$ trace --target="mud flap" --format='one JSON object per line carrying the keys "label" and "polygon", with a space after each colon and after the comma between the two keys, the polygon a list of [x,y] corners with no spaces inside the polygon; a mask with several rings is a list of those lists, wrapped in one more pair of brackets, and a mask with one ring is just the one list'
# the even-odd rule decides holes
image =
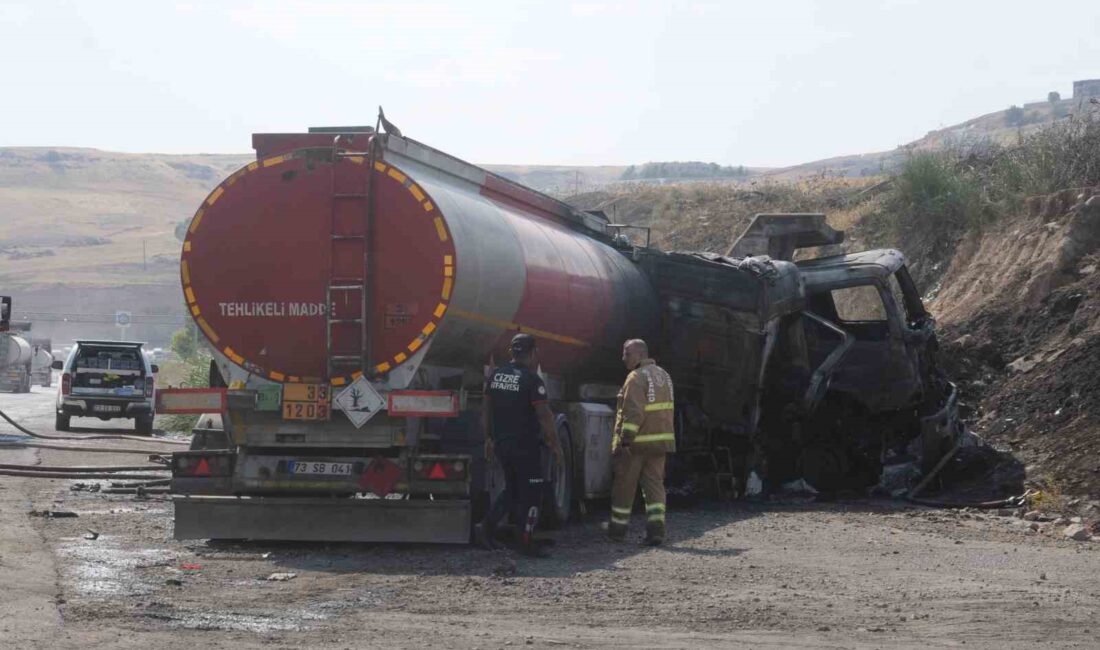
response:
{"label": "mud flap", "polygon": [[177,496],[172,497],[175,510],[175,539],[235,539],[344,542],[406,542],[465,544],[469,542],[471,519],[470,501],[465,499],[439,500],[340,499],[210,496]]}

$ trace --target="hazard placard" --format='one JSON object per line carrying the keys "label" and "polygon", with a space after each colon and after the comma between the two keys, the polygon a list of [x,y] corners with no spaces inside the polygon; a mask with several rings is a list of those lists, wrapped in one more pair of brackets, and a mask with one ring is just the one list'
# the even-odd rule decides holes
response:
{"label": "hazard placard", "polygon": [[344,412],[352,423],[358,428],[362,426],[385,406],[385,401],[365,377],[360,376],[337,395],[334,401],[335,406]]}

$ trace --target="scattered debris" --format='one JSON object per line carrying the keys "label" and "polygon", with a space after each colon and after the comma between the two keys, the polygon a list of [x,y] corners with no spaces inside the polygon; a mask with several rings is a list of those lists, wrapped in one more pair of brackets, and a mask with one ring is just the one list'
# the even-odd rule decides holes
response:
{"label": "scattered debris", "polygon": [[1067,527],[1063,533],[1065,538],[1077,541],[1089,541],[1092,537],[1090,531],[1084,526],[1080,524],[1072,524]]}
{"label": "scattered debris", "polygon": [[88,528],[88,532],[84,533],[83,539],[95,541],[100,535],[99,531],[95,531]]}
{"label": "scattered debris", "polygon": [[297,577],[297,573],[283,572],[279,572],[271,574],[264,579],[267,581],[288,581],[293,579]]}
{"label": "scattered debris", "polygon": [[177,578],[169,578],[165,580],[165,584],[172,586],[182,586],[183,582]]}
{"label": "scattered debris", "polygon": [[202,566],[198,564],[190,563],[184,563],[179,565],[179,569],[187,571],[198,571],[202,570]]}
{"label": "scattered debris", "polygon": [[79,517],[77,513],[71,511],[51,510],[37,510],[33,509],[28,512],[28,515],[34,517],[57,518],[74,518]]}

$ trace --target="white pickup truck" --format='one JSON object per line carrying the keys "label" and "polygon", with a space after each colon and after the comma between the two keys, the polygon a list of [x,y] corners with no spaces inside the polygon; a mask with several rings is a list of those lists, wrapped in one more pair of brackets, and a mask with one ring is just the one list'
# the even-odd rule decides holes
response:
{"label": "white pickup truck", "polygon": [[56,430],[68,431],[72,417],[94,417],[104,420],[125,418],[134,419],[136,433],[148,435],[152,433],[155,398],[155,374],[160,370],[156,364],[151,364],[143,350],[143,342],[129,342],[84,340],[76,342],[65,361],[54,361],[53,368],[63,371],[56,403]]}

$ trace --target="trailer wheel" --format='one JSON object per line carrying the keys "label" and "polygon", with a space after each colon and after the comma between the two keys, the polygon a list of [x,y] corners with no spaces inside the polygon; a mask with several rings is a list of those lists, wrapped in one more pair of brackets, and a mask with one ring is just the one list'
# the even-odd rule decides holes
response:
{"label": "trailer wheel", "polygon": [[544,500],[545,524],[547,528],[556,529],[567,524],[572,514],[573,488],[573,467],[572,448],[569,428],[565,423],[559,423],[557,433],[562,449],[563,462],[559,464],[554,461],[551,453],[546,449],[546,461],[545,466],[550,470],[543,475],[549,475],[549,488]]}
{"label": "trailer wheel", "polygon": [[55,418],[55,430],[62,432],[68,432],[70,429],[70,416],[58,413]]}

